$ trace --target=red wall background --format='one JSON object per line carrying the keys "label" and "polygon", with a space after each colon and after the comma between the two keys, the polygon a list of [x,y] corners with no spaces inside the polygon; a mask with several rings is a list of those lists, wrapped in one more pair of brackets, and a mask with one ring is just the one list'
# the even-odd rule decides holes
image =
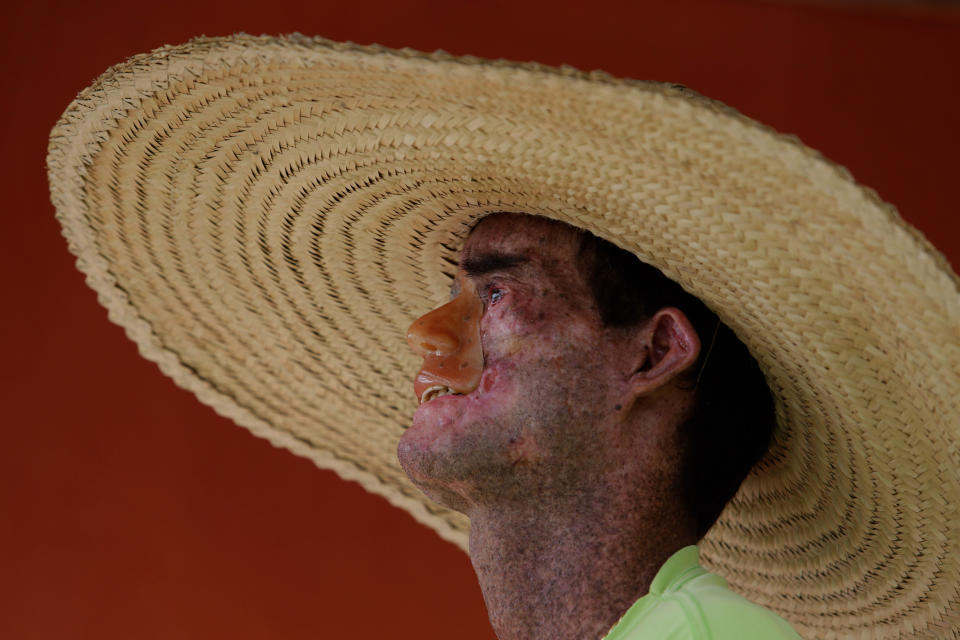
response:
{"label": "red wall background", "polygon": [[0,435],[0,638],[485,638],[493,638],[467,556],[380,499],[230,424],[163,376],[108,319],[72,262],[49,203],[44,164],[48,131],[74,95],[109,66],[133,54],[202,34],[301,32],[336,39],[603,69],[615,75],[680,82],[798,137],[842,164],[901,210],[956,266],[960,264],[960,228],[954,196],[958,181],[960,9],[736,1],[463,3],[422,0],[323,3],[246,1],[70,2],[39,1],[0,8],[6,36],[0,41],[3,206],[2,211],[2,411]]}

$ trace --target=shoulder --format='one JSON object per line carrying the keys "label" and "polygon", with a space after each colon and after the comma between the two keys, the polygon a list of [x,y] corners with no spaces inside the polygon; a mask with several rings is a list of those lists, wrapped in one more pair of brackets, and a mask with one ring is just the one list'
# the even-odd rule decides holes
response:
{"label": "shoulder", "polygon": [[685,616],[695,631],[691,638],[705,637],[714,640],[800,640],[800,637],[788,622],[775,613],[750,601],[727,587],[726,582],[718,577],[707,573],[702,580],[693,580],[682,589],[669,596],[677,599],[679,605],[685,609]]}
{"label": "shoulder", "polygon": [[789,623],[775,613],[746,599],[728,588],[725,581],[718,576],[707,574],[700,578],[692,580],[679,589],[664,594],[644,612],[641,618],[625,625],[609,636],[608,640],[802,640]]}

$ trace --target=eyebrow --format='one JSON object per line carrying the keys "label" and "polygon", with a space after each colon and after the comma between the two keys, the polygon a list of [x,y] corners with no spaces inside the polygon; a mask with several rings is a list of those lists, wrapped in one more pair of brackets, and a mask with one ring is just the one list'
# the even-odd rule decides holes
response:
{"label": "eyebrow", "polygon": [[530,262],[530,258],[524,255],[498,252],[486,252],[466,257],[461,265],[468,277],[475,278],[491,272],[509,270]]}

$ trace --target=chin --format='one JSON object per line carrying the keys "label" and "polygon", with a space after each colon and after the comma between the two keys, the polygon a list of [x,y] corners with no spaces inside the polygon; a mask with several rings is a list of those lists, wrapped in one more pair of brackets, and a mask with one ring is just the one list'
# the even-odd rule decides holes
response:
{"label": "chin", "polygon": [[[412,426],[402,435],[398,444],[397,454],[401,466],[412,482],[431,499],[444,506],[469,515],[470,507],[479,501],[479,497],[491,490],[490,483],[503,481],[511,474],[512,466],[510,439],[495,416],[479,417],[467,407],[467,399],[440,398],[421,406],[414,415]],[[458,401],[466,403],[457,406]]]}
{"label": "chin", "polygon": [[410,480],[429,497],[443,506],[465,513],[483,494],[500,492],[495,485],[509,480],[513,473],[516,460],[514,449],[523,422],[515,414],[519,389],[510,377],[497,375],[498,367],[487,367],[478,389],[465,396],[445,396],[431,400],[419,406],[413,416],[411,427],[400,438],[397,451],[399,462]]}
{"label": "chin", "polygon": [[434,451],[430,445],[433,439],[424,436],[422,424],[420,430],[414,425],[404,433],[398,444],[397,454],[401,467],[413,484],[432,500],[440,505],[468,515],[470,503],[466,496],[469,492],[464,480],[452,477],[449,458]]}

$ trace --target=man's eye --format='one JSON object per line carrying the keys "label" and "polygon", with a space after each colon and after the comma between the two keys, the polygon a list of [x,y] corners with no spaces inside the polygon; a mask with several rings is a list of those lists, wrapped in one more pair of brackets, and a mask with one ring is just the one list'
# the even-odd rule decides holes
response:
{"label": "man's eye", "polygon": [[493,304],[503,297],[504,293],[502,289],[496,286],[488,285],[486,288],[487,297],[490,304]]}

